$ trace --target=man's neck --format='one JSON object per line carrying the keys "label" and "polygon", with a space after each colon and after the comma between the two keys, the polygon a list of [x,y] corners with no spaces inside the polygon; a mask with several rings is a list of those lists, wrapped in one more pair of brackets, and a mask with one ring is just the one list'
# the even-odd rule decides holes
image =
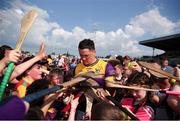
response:
{"label": "man's neck", "polygon": [[94,58],[90,64],[84,65],[87,66],[91,66],[97,63],[98,59],[96,58]]}
{"label": "man's neck", "polygon": [[92,61],[92,64],[96,63],[98,59],[96,58],[95,57]]}

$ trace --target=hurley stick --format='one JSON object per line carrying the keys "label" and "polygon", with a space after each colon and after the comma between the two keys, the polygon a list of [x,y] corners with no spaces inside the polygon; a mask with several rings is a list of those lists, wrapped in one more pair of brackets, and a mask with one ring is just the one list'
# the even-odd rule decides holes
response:
{"label": "hurley stick", "polygon": [[[120,111],[121,110],[128,115],[131,119],[131,120],[135,120],[137,121],[141,120],[137,117],[135,117],[137,116],[128,109],[124,107],[117,101],[111,96],[106,96],[106,98],[115,104],[115,106],[119,107]],[[126,120],[127,120],[127,119],[126,118]]]}
{"label": "hurley stick", "polygon": [[160,69],[154,68],[153,66],[149,65],[149,63],[144,62],[140,61],[137,63],[141,66],[153,71],[168,77],[172,79],[174,79],[178,81],[180,81],[180,78],[176,77],[169,73]]}
{"label": "hurley stick", "polygon": [[49,94],[53,93],[57,91],[59,92],[60,91],[64,91],[65,89],[66,88],[71,87],[76,84],[83,81],[88,80],[88,78],[92,78],[90,77],[79,77],[81,76],[77,77],[67,82],[62,83],[61,85],[55,86],[49,89],[42,90],[38,92],[28,95],[23,98],[25,101],[30,102],[34,101],[34,100],[46,95]]}
{"label": "hurley stick", "polygon": [[[87,103],[86,106],[86,111],[90,113],[87,113],[91,115],[91,111],[93,100],[94,99],[95,99],[99,102],[104,101],[100,98],[99,97],[97,93],[97,89],[98,88],[94,89],[96,88],[93,88],[94,87],[100,87],[99,90],[100,91],[102,92],[105,97],[103,98],[106,98],[105,101],[106,99],[109,100],[115,104],[115,106],[119,107],[121,111],[122,110],[125,113],[133,120],[139,120],[132,112],[125,108],[111,96],[110,95],[107,91],[104,90],[102,86],[99,86],[99,85],[96,81],[92,79],[89,79],[85,82],[89,83],[87,84],[87,88],[88,86],[91,87],[91,89],[89,89],[85,92],[86,100],[89,100],[85,103]],[[94,86],[92,87],[91,86]],[[88,104],[90,105],[87,105]]]}
{"label": "hurley stick", "polygon": [[[21,23],[20,33],[19,38],[16,44],[16,48],[14,49],[19,50],[20,50],[20,49],[27,34],[30,28],[37,17],[38,13],[34,10],[31,11],[22,18]],[[8,81],[10,77],[12,71],[14,67],[14,63],[12,62],[9,63],[4,76],[0,86],[0,101],[2,100],[4,91]]]}
{"label": "hurley stick", "polygon": [[24,16],[21,22],[21,26],[19,38],[16,44],[16,49],[19,50],[20,50],[20,49],[27,34],[30,28],[34,22],[38,15],[37,11],[36,10],[32,10]]}
{"label": "hurley stick", "polygon": [[137,90],[141,90],[153,92],[158,92],[167,94],[171,95],[175,95],[179,96],[180,95],[180,91],[169,91],[163,90],[153,89],[138,87],[128,86],[116,84],[109,82],[108,83],[107,89],[108,88],[119,88],[128,89]]}

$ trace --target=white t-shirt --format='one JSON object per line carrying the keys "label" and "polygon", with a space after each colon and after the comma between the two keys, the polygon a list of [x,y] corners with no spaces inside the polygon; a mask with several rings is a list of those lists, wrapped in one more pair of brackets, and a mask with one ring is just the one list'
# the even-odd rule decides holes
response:
{"label": "white t-shirt", "polygon": [[62,57],[59,61],[58,66],[63,66],[64,62],[64,58]]}

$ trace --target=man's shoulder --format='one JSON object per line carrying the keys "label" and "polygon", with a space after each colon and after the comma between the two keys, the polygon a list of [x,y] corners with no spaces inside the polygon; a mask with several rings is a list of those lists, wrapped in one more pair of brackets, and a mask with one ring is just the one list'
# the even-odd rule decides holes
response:
{"label": "man's shoulder", "polygon": [[78,63],[76,67],[80,67],[83,66],[83,63]]}
{"label": "man's shoulder", "polygon": [[103,61],[105,60],[99,59],[98,62],[100,64],[107,64],[107,62]]}
{"label": "man's shoulder", "polygon": [[[95,67],[100,65],[103,66],[103,65],[106,66],[107,64],[107,62],[103,61],[105,60],[99,59],[97,60],[99,61],[94,64],[90,66],[93,67]],[[82,68],[86,67],[83,63],[79,63],[78,65],[77,63],[76,70],[78,68]]]}
{"label": "man's shoulder", "polygon": [[77,66],[75,68],[75,70],[82,70],[80,69],[84,68],[84,64],[82,63],[81,63],[77,64]]}

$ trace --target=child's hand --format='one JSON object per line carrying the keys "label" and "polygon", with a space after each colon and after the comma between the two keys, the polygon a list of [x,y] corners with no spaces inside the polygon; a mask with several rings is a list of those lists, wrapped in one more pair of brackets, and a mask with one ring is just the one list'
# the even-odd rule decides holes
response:
{"label": "child's hand", "polygon": [[128,64],[128,68],[134,71],[142,72],[142,70],[138,63],[134,61],[133,61],[129,63]]}
{"label": "child's hand", "polygon": [[39,60],[43,59],[43,57],[44,59],[46,55],[45,48],[45,43],[43,41],[40,46],[40,48],[38,54],[35,56],[39,57]]}
{"label": "child's hand", "polygon": [[82,93],[83,92],[79,92],[74,98],[74,95],[71,96],[71,102],[70,100],[71,106],[71,108],[76,109],[79,103],[79,98],[81,97]]}

